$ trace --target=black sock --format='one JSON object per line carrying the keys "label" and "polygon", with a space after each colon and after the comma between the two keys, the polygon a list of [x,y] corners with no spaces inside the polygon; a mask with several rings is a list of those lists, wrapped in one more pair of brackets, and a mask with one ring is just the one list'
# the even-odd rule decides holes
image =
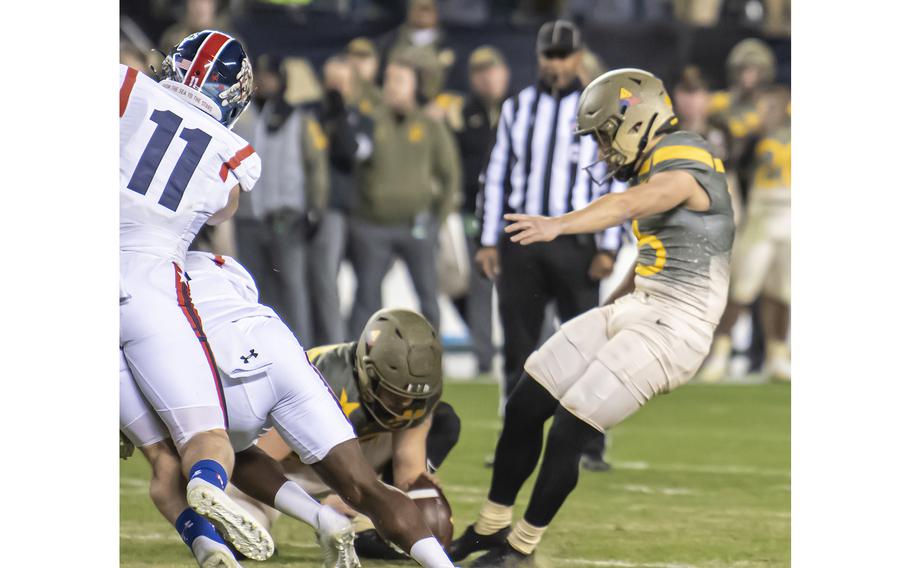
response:
{"label": "black sock", "polygon": [[436,471],[441,465],[451,450],[458,443],[461,425],[460,419],[451,405],[445,402],[439,402],[433,412],[432,423],[427,439],[426,455],[430,471]]}
{"label": "black sock", "polygon": [[534,470],[542,450],[544,424],[556,409],[558,403],[542,386],[524,373],[506,403],[503,428],[496,449],[489,499],[495,503],[503,505],[513,505],[520,488]]}
{"label": "black sock", "polygon": [[576,486],[579,474],[579,460],[584,448],[588,447],[597,437],[602,437],[602,433],[576,417],[561,406],[555,412],[553,423],[549,432],[545,453],[529,504],[524,517],[527,522],[540,528],[549,525],[568,496]]}

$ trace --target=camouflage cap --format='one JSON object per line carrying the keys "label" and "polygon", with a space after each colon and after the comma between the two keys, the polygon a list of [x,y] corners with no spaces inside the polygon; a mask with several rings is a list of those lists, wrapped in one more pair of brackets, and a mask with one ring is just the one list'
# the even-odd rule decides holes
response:
{"label": "camouflage cap", "polygon": [[478,71],[490,67],[498,65],[504,65],[505,61],[501,52],[493,46],[485,45],[474,49],[469,56],[468,67],[471,72]]}
{"label": "camouflage cap", "polygon": [[347,45],[345,51],[348,55],[352,55],[364,57],[377,56],[378,52],[373,42],[369,39],[365,37],[359,37],[350,41]]}

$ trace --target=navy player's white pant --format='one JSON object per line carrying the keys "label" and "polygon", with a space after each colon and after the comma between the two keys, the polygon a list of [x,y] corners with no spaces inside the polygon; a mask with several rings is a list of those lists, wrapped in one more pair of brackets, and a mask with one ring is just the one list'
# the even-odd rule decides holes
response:
{"label": "navy player's white pant", "polygon": [[207,342],[202,322],[192,303],[189,287],[183,276],[183,271],[176,263],[151,255],[121,252],[120,341],[123,355],[138,389],[164,423],[179,450],[195,433],[226,428],[229,420],[213,356]]}
{"label": "navy player's white pant", "polygon": [[[247,450],[267,428],[275,427],[304,463],[311,464],[322,460],[334,446],[357,437],[333,394],[312,365],[291,331],[277,318],[256,316],[221,325],[211,331],[211,341],[220,361],[226,404],[232,422],[228,432],[235,451]],[[120,429],[136,447],[148,446],[167,437],[167,431],[141,393],[128,369],[121,365]],[[246,369],[241,356],[245,356],[250,366]],[[249,355],[251,350],[257,355],[253,359]],[[230,363],[236,359],[239,364]]]}

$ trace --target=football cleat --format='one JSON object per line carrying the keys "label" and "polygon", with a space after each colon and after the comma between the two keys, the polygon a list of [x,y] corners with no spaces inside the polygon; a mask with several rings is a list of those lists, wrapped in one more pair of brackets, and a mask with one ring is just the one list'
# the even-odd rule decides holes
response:
{"label": "football cleat", "polygon": [[201,568],[242,568],[242,566],[233,556],[230,551],[222,549],[212,551],[200,564]]}
{"label": "football cleat", "polygon": [[605,472],[611,470],[611,465],[602,458],[604,457],[594,454],[582,454],[580,461],[580,466],[587,471],[598,472]]}
{"label": "football cleat", "polygon": [[506,527],[490,535],[479,535],[474,529],[474,524],[468,526],[462,536],[452,542],[446,551],[453,561],[459,561],[476,552],[488,550],[502,546],[506,543],[506,539],[511,531],[511,527]]}
{"label": "football cleat", "polygon": [[533,553],[528,556],[520,552],[507,543],[492,549],[480,557],[471,564],[471,568],[530,568],[535,566]]}
{"label": "football cleat", "polygon": [[324,568],[360,568],[361,564],[354,546],[355,537],[353,525],[347,518],[324,505],[317,514],[318,525],[317,538],[323,553],[323,560]]}
{"label": "football cleat", "polygon": [[237,504],[220,488],[198,477],[191,480],[187,486],[187,502],[192,509],[212,522],[224,538],[233,545],[235,549],[249,559],[263,561],[271,557],[274,552],[274,543],[269,533],[242,507]]}

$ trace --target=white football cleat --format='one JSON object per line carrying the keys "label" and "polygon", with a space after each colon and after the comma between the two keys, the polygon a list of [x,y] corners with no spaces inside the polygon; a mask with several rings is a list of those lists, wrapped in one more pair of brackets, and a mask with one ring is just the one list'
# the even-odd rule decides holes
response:
{"label": "white football cleat", "polygon": [[191,480],[187,486],[187,502],[192,509],[212,522],[224,538],[230,542],[238,552],[253,560],[264,561],[274,554],[274,543],[268,531],[248,512],[234,501],[220,488],[198,477]]}
{"label": "white football cleat", "polygon": [[318,528],[316,532],[318,541],[323,552],[324,568],[362,568],[354,547],[355,534],[353,525],[349,519],[328,506],[322,506],[317,514]]}

